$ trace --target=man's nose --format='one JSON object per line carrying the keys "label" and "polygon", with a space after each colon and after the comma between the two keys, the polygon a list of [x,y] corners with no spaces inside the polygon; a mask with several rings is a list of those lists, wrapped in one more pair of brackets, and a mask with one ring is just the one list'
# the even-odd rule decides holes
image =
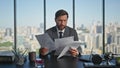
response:
{"label": "man's nose", "polygon": [[64,21],[61,21],[62,26],[64,23]]}

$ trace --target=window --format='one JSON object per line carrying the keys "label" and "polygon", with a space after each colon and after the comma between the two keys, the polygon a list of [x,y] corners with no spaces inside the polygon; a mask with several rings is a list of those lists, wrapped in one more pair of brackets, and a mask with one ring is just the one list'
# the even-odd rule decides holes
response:
{"label": "window", "polygon": [[0,0],[0,55],[3,54],[1,55],[6,54],[10,54],[7,52],[11,52],[10,51],[14,45],[14,18],[13,14],[14,16],[13,11],[13,1],[9,0]]}
{"label": "window", "polygon": [[108,41],[106,41],[106,45],[105,49],[106,47],[106,52],[112,52],[116,54],[120,54],[120,50],[117,48],[120,48],[120,12],[119,14],[120,10],[119,8],[120,4],[120,1],[118,0],[108,0],[110,1],[106,0],[105,1],[105,35],[106,35],[105,39]]}
{"label": "window", "polygon": [[[103,48],[105,48],[105,51],[108,52],[119,53],[120,55],[120,49],[119,51],[120,45],[120,13],[119,15],[120,9],[119,11],[120,1],[118,0],[104,0],[105,2],[105,6],[101,5],[103,4],[102,0],[59,0],[33,0],[16,0],[16,24],[18,25],[14,25],[14,0],[0,0],[0,52],[7,51],[11,50],[14,45],[15,41],[14,38],[15,38],[14,35],[16,33],[17,37],[16,43],[18,43],[15,46],[18,48],[29,48],[30,50],[34,50],[39,49],[40,45],[37,40],[36,41],[35,35],[42,34],[44,33],[44,26],[47,29],[55,25],[54,16],[56,11],[60,9],[64,9],[69,12],[68,26],[73,27],[74,25],[73,23],[75,23],[75,27],[79,37],[79,41],[83,43],[82,47],[84,51],[83,55],[84,54],[90,54],[92,50],[97,53],[101,54],[103,52]],[[104,39],[103,36],[103,13],[103,6],[105,9],[105,27],[104,31],[105,29],[104,35],[105,33]],[[14,26],[17,27],[16,31],[15,33],[14,30]],[[103,47],[103,39],[105,43],[105,47]],[[46,9],[46,11],[44,14],[44,9]],[[75,11],[74,13],[72,12]],[[44,15],[45,13],[45,17]]]}
{"label": "window", "polygon": [[83,46],[84,51],[83,51],[84,53],[82,54],[90,54],[93,48],[93,52],[101,54],[102,52],[103,45],[102,38],[103,40],[102,35],[103,30],[102,27],[103,29],[102,20],[102,0],[91,0],[93,1],[89,0],[75,0],[75,29],[77,30],[79,38],[79,41],[83,43],[82,48]]}
{"label": "window", "polygon": [[31,51],[35,51],[40,48],[40,45],[37,40],[35,36],[36,35],[44,33],[44,23],[43,19],[44,21],[43,16],[43,0],[33,0],[35,1],[31,0],[17,0],[17,48],[23,49],[27,48]]}

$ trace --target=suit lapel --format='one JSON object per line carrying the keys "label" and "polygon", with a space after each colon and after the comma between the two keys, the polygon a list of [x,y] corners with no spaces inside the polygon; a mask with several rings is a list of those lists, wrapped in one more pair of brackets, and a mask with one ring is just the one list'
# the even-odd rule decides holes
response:
{"label": "suit lapel", "polygon": [[53,29],[53,35],[51,35],[55,38],[54,39],[58,38],[57,30],[55,26]]}
{"label": "suit lapel", "polygon": [[64,35],[62,36],[67,37],[69,36],[69,28],[67,26],[65,29]]}

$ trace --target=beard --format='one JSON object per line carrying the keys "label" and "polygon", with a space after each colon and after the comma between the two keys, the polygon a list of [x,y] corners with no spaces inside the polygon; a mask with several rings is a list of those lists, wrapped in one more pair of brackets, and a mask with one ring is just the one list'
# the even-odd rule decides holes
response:
{"label": "beard", "polygon": [[62,30],[67,26],[63,25],[59,25],[58,28],[60,30]]}

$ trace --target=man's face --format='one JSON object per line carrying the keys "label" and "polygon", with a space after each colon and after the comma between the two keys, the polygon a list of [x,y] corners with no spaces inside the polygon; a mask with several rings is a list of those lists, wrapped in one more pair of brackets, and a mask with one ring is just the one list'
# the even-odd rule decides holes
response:
{"label": "man's face", "polygon": [[60,30],[62,30],[66,27],[68,18],[67,19],[67,15],[63,15],[61,16],[60,16],[55,19],[56,23],[56,24]]}

